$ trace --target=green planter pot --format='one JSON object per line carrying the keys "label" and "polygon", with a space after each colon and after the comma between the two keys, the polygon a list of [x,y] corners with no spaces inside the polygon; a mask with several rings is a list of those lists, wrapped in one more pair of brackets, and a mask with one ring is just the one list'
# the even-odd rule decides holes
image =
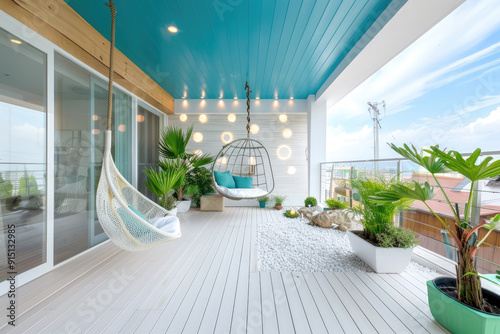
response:
{"label": "green planter pot", "polygon": [[266,206],[266,202],[264,201],[259,201],[259,204],[260,208],[265,208]]}
{"label": "green planter pot", "polygon": [[[431,312],[436,321],[437,321],[447,329],[454,334],[487,334],[500,333],[500,316],[487,313],[481,311],[470,307],[444,294],[438,287],[449,287],[449,289],[456,289],[456,282],[455,278],[445,277],[439,277],[433,280],[427,281],[428,299]],[[500,305],[500,296],[488,290],[483,289],[483,297],[487,298],[490,302]]]}

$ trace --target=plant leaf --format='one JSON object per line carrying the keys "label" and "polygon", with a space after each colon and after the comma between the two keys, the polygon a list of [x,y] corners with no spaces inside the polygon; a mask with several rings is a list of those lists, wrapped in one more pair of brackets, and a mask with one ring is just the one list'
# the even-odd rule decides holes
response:
{"label": "plant leaf", "polygon": [[395,152],[424,168],[432,174],[443,173],[448,171],[444,164],[442,160],[435,154],[426,150],[425,151],[430,154],[424,157],[423,153],[424,151],[422,149],[419,153],[416,148],[412,144],[411,148],[406,144],[404,144],[404,147],[398,147],[394,144],[388,144]]}
{"label": "plant leaf", "polygon": [[405,185],[391,185],[391,190],[383,191],[379,192],[374,196],[370,196],[370,200],[374,203],[393,203],[398,201],[404,199],[418,200],[424,202],[433,198],[435,195],[432,188],[427,181],[422,185],[415,181],[413,181],[413,188]]}
{"label": "plant leaf", "polygon": [[186,130],[186,134],[184,134],[182,128],[175,126],[169,126],[162,132],[159,144],[159,152],[161,157],[170,159],[183,158],[186,152],[186,147],[193,131],[193,125]]}
{"label": "plant leaf", "polygon": [[489,156],[484,158],[481,162],[478,162],[481,153],[481,149],[476,149],[471,156],[466,159],[457,151],[453,151],[445,152],[440,150],[438,146],[431,146],[431,150],[425,150],[428,152],[432,152],[443,161],[444,165],[451,170],[459,173],[473,182],[487,178],[496,176],[500,174],[500,160],[492,162],[493,157]]}

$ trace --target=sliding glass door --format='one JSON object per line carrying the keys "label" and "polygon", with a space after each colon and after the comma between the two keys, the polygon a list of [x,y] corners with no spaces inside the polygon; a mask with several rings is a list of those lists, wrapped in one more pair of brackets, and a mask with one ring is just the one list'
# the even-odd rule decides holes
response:
{"label": "sliding glass door", "polygon": [[[9,276],[8,272],[22,273],[47,262],[47,227],[46,204],[46,123],[47,55],[16,36],[10,34],[0,28],[0,177],[0,282]],[[8,266],[8,257],[15,261],[13,267]]]}
{"label": "sliding glass door", "polygon": [[[54,228],[55,226],[54,259],[56,264],[65,260],[107,239],[107,237],[99,224],[95,210],[95,196],[101,171],[104,146],[104,135],[107,125],[107,86],[105,82],[91,75],[85,70],[56,53],[55,59],[55,193]],[[118,89],[114,89],[113,104],[113,143],[112,152],[118,168],[127,179],[131,179],[131,147],[132,143],[131,120],[131,97]]]}

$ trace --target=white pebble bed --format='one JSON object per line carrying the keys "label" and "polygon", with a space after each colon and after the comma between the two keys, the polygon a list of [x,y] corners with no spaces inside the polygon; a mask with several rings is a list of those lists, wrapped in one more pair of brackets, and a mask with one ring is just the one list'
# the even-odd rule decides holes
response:
{"label": "white pebble bed", "polygon": [[[259,271],[303,272],[353,272],[357,271],[372,272],[374,271],[355,255],[352,250],[346,232],[309,225],[304,218],[286,218],[280,212],[282,218],[277,221],[264,221],[259,224],[257,237],[258,241],[258,265]],[[431,270],[412,261],[406,271],[423,271],[430,272]]]}

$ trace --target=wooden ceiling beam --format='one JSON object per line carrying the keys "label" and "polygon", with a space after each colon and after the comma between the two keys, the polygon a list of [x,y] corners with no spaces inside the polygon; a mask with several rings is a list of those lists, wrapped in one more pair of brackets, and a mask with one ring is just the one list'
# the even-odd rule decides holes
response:
{"label": "wooden ceiling beam", "polygon": [[[12,17],[44,37],[103,75],[107,76],[109,63],[109,41],[104,37],[62,0],[0,0],[2,10]],[[174,114],[174,98],[169,94],[121,52],[116,50],[114,63],[115,81],[121,86],[166,114]],[[103,3],[103,10],[107,10]]]}

